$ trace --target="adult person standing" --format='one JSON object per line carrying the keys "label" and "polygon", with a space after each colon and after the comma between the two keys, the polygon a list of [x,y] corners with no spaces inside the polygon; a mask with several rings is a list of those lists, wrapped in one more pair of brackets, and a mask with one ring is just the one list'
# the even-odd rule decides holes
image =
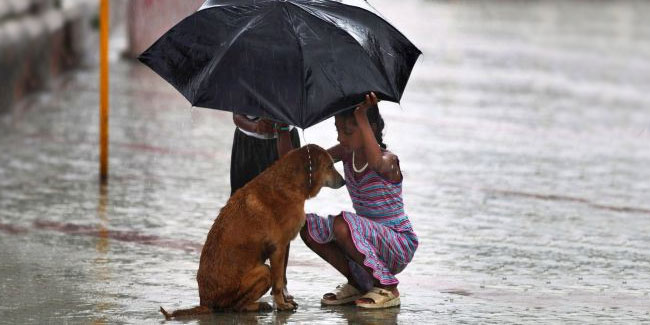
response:
{"label": "adult person standing", "polygon": [[237,114],[233,114],[233,121],[237,127],[235,131],[234,136],[231,157],[230,179],[231,183],[231,196],[236,191],[262,172],[279,158],[294,148],[300,147],[300,141],[297,129],[292,126],[276,123],[267,119],[247,115]]}
{"label": "adult person standing", "polygon": [[[248,115],[236,114],[232,117],[236,127],[232,146],[230,175],[231,185],[231,196],[239,189],[262,172],[276,161],[294,148],[300,148],[300,140],[298,132],[295,127],[261,118]],[[286,285],[286,268],[288,263],[289,251],[290,246],[287,246],[284,275]],[[284,296],[291,301],[293,297],[286,291]]]}

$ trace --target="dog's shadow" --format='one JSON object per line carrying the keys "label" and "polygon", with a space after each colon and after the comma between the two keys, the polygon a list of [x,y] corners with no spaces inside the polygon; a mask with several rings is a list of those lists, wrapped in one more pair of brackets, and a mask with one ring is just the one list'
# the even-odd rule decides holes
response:
{"label": "dog's shadow", "polygon": [[[201,325],[224,324],[287,324],[292,316],[296,311],[284,311],[270,310],[272,311],[248,312],[216,312],[211,314],[201,315],[194,315],[190,317],[183,317],[175,318],[171,323],[176,324],[180,323],[182,324],[197,323]],[[259,300],[265,302],[272,306],[274,305],[269,297]],[[168,321],[164,321],[160,324],[164,324]]]}
{"label": "dog's shadow", "polygon": [[[287,324],[295,313],[290,311],[274,311],[265,313],[258,312],[242,313],[231,313],[227,312],[215,313],[207,315],[198,315],[188,318],[177,318],[172,323],[197,323],[202,325],[217,324]],[[400,312],[400,307],[396,307],[384,309],[367,310],[361,309],[355,306],[320,306],[339,318],[344,320],[349,324],[362,324],[366,325],[383,324],[396,324],[398,316]],[[162,324],[167,323],[163,320]]]}
{"label": "dog's shadow", "polygon": [[[192,317],[176,318],[170,323],[177,324],[198,324],[202,325],[225,324],[286,324],[293,313],[284,311],[275,311],[266,313],[256,312],[233,313],[224,312],[205,315],[196,315]],[[161,324],[165,324],[169,321],[162,321]]]}

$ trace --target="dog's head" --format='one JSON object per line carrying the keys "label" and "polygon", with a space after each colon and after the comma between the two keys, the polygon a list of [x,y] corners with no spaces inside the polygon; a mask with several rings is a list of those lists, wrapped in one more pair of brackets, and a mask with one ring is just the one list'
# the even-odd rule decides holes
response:
{"label": "dog's head", "polygon": [[327,151],[321,147],[313,144],[310,144],[298,149],[298,151],[305,165],[304,168],[308,191],[307,196],[310,197],[316,196],[322,187],[327,187],[337,189],[345,185],[345,180],[341,175],[334,167],[334,161]]}

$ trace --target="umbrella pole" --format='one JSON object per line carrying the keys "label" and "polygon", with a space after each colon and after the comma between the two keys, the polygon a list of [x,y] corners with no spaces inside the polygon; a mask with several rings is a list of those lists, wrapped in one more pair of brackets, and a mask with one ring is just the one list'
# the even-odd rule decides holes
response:
{"label": "umbrella pole", "polygon": [[108,180],[108,137],[109,97],[109,65],[108,60],[109,38],[109,9],[110,7],[109,0],[100,0],[100,140],[100,183],[106,184]]}

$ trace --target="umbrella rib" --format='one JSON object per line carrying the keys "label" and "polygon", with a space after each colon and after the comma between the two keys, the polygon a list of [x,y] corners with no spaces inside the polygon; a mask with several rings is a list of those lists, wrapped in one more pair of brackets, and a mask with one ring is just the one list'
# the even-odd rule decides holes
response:
{"label": "umbrella rib", "polygon": [[305,97],[306,99],[305,80],[305,72],[304,57],[303,50],[301,42],[299,38],[299,34],[296,29],[294,24],[294,20],[292,16],[291,16],[287,7],[283,6],[284,11],[289,19],[292,30],[293,30],[300,53],[301,77],[300,82],[301,80],[301,88],[300,86],[301,94],[301,106],[299,110],[300,116],[299,121],[304,124],[304,115],[303,113],[306,108]]}
{"label": "umbrella rib", "polygon": [[[348,31],[341,27],[333,21],[330,21],[318,16],[311,10],[307,8],[303,7],[303,5],[292,2],[288,2],[304,11],[317,19],[324,21],[325,23],[329,23],[334,25],[344,32],[347,36],[353,40],[356,45],[358,45],[367,56],[370,57],[370,55],[363,46],[363,45],[358,42],[356,38],[351,35]],[[382,75],[393,93],[397,96],[398,94],[395,87],[388,77],[384,65],[377,65],[372,59],[371,61],[380,74]],[[382,62],[383,64],[383,59],[379,58]],[[373,12],[367,11],[371,14]],[[377,17],[381,19],[378,15]]]}

